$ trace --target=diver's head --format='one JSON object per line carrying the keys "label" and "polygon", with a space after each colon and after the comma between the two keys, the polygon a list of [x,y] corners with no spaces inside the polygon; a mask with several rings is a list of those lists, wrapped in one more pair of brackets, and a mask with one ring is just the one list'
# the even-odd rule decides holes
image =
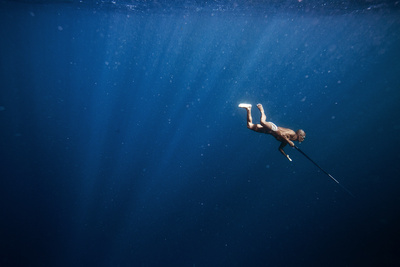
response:
{"label": "diver's head", "polygon": [[296,131],[297,136],[299,137],[297,139],[299,142],[303,142],[305,140],[306,134],[302,129],[300,129]]}

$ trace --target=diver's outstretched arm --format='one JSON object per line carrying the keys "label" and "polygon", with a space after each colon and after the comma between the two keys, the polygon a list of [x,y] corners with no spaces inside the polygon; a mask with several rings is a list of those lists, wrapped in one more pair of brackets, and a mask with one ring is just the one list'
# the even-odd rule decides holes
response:
{"label": "diver's outstretched arm", "polygon": [[292,160],[289,156],[289,155],[286,154],[283,149],[286,145],[287,144],[286,142],[282,142],[280,146],[279,145],[279,150],[289,161],[293,161]]}

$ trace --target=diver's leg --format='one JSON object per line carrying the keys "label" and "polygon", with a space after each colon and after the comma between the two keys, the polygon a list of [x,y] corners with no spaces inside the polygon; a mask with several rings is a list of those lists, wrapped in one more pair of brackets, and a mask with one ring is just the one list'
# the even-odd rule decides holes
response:
{"label": "diver's leg", "polygon": [[261,115],[260,122],[262,125],[266,124],[266,116],[262,105],[261,104],[257,104],[257,106],[260,111]]}
{"label": "diver's leg", "polygon": [[257,106],[261,113],[260,124],[264,127],[270,130],[275,131],[276,131],[276,130],[273,124],[269,122],[266,122],[266,117],[265,112],[262,105],[261,104],[257,104]]}
{"label": "diver's leg", "polygon": [[253,129],[254,128],[254,124],[252,122],[251,107],[253,106],[250,104],[246,104],[242,103],[238,105],[240,106],[238,107],[243,108],[247,110],[247,126],[249,129]]}
{"label": "diver's leg", "polygon": [[251,107],[249,108],[247,108],[247,126],[250,130],[251,129],[255,126],[254,125],[252,122]]}

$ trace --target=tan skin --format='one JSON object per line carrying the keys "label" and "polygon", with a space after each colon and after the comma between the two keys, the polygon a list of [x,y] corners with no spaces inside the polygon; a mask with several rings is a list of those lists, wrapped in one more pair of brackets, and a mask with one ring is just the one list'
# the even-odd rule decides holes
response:
{"label": "tan skin", "polygon": [[292,161],[290,157],[284,152],[283,148],[288,144],[292,147],[294,147],[293,141],[297,141],[302,142],[305,140],[306,135],[304,131],[300,129],[301,130],[294,131],[290,129],[281,127],[277,127],[277,131],[273,131],[273,125],[269,122],[266,121],[266,116],[262,104],[257,104],[258,109],[260,110],[261,114],[260,124],[253,124],[252,120],[251,111],[251,104],[244,107],[247,111],[247,127],[252,130],[261,133],[270,134],[276,138],[277,140],[281,142],[280,147],[279,145],[279,150],[288,160]]}

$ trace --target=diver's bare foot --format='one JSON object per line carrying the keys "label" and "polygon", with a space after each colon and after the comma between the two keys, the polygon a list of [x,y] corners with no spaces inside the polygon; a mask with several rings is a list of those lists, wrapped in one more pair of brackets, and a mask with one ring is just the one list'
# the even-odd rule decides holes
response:
{"label": "diver's bare foot", "polygon": [[262,108],[262,104],[257,104],[257,106],[260,110]]}
{"label": "diver's bare foot", "polygon": [[250,104],[241,103],[241,105],[240,103],[238,107],[247,109],[251,109],[252,105]]}

